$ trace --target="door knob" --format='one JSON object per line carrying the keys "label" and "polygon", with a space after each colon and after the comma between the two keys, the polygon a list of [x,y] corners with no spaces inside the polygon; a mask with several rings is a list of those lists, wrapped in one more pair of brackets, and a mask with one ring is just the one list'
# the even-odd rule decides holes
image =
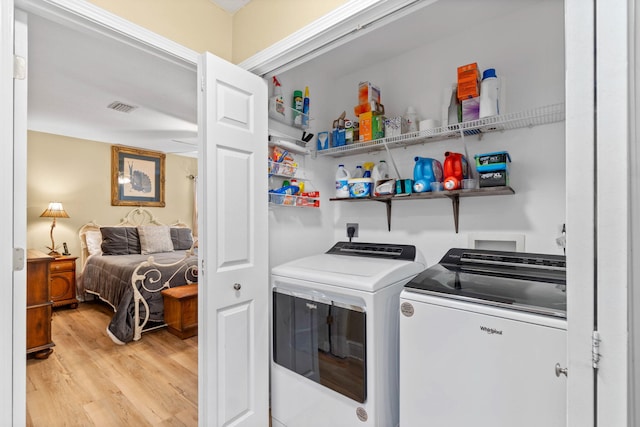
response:
{"label": "door knob", "polygon": [[562,368],[560,364],[558,362],[555,366],[555,373],[557,377],[560,377],[561,374],[565,375],[566,378],[568,375],[568,368]]}
{"label": "door knob", "polygon": [[237,283],[236,282],[233,286],[234,290],[235,290],[237,291],[241,289],[241,284]]}

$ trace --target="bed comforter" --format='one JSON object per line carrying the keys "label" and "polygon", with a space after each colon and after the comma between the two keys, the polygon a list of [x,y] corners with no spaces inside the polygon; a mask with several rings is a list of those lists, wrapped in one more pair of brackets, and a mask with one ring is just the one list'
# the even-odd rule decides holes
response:
{"label": "bed comforter", "polygon": [[[85,291],[95,295],[112,306],[115,312],[113,317],[107,329],[112,339],[120,343],[126,343],[134,340],[135,326],[135,313],[134,290],[132,284],[132,274],[140,264],[152,258],[156,265],[140,269],[137,273],[146,275],[143,283],[138,283],[137,287],[149,307],[149,322],[164,323],[163,299],[160,290],[197,282],[197,254],[185,256],[185,251],[157,253],[150,255],[133,254],[129,255],[115,255],[107,256],[95,255],[88,258],[81,278]],[[146,306],[139,303],[140,318],[144,318],[146,313]],[[172,264],[181,260],[179,264],[169,267],[163,267],[162,264]]]}

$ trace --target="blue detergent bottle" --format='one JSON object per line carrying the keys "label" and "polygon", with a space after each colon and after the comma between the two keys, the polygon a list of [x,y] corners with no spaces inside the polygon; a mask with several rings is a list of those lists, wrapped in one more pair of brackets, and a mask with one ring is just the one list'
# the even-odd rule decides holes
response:
{"label": "blue detergent bottle", "polygon": [[413,159],[416,161],[414,168],[414,180],[413,191],[417,193],[426,192],[431,192],[431,182],[438,182],[442,181],[443,173],[443,169],[441,164],[438,160],[431,158],[426,158],[417,156]]}

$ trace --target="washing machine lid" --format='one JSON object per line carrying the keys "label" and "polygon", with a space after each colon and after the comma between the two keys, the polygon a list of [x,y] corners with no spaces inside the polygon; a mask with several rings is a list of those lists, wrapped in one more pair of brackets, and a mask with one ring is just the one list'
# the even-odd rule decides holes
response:
{"label": "washing machine lid", "polygon": [[566,262],[564,256],[540,254],[496,251],[454,248],[448,251],[439,263],[425,270],[405,285],[405,291],[437,295],[446,298],[450,298],[557,317],[566,318]]}
{"label": "washing machine lid", "polygon": [[412,278],[427,266],[422,255],[413,245],[402,245],[386,244],[337,242],[327,253],[301,258],[272,268],[272,275],[341,287],[369,292],[374,292],[395,283]]}

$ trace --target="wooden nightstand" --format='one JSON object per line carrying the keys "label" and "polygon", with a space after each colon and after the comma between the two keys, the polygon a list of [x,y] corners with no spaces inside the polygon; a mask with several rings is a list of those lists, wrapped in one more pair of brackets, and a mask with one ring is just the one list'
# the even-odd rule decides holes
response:
{"label": "wooden nightstand", "polygon": [[52,304],[50,296],[50,263],[53,258],[41,252],[34,250],[28,250],[27,259],[27,275],[26,318],[27,335],[26,340],[27,354],[34,353],[35,358],[42,359],[48,358],[53,350],[51,347],[55,346],[51,338],[51,320]]}
{"label": "wooden nightstand", "polygon": [[51,297],[54,307],[69,305],[73,308],[77,308],[78,302],[76,295],[76,261],[77,257],[64,256],[53,259],[50,264],[51,290]]}

